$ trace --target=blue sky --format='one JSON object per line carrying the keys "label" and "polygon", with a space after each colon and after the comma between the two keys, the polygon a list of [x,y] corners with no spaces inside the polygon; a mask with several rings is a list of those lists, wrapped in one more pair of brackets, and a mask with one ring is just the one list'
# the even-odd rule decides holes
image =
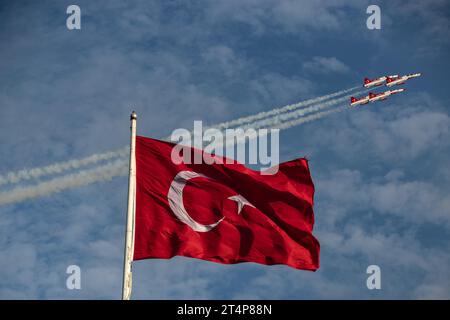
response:
{"label": "blue sky", "polygon": [[[183,1],[1,1],[0,9],[0,174],[85,156],[122,147],[129,139],[129,112],[134,108],[139,115],[138,134],[157,138],[167,136],[174,128],[191,128],[195,119],[212,124],[352,87],[361,83],[363,77],[422,72],[424,76],[406,83],[407,91],[384,102],[341,113],[282,132],[280,136],[281,161],[308,155],[316,188],[315,233],[321,244],[321,268],[316,272],[299,271],[285,266],[262,266],[254,264],[222,265],[185,258],[140,261],[134,264],[134,299],[202,298],[213,299],[255,298],[260,299],[385,299],[450,298],[450,165],[450,130],[448,78],[449,68],[449,7],[446,1],[381,1],[382,30],[368,30],[366,25],[368,1],[278,1],[273,0]],[[5,299],[115,299],[120,297],[127,182],[126,176],[2,207],[0,207],[0,298]],[[78,264],[82,272],[82,290],[66,290],[66,266]],[[380,265],[382,274],[382,290],[368,290],[366,286],[366,267],[372,264]],[[68,31],[66,27],[66,7],[75,3],[81,7],[81,30]],[[0,186],[2,192],[11,186]]]}

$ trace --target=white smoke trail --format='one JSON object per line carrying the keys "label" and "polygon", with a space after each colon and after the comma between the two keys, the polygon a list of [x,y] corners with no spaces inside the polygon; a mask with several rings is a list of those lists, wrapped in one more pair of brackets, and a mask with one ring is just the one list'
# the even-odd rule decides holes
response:
{"label": "white smoke trail", "polygon": [[[24,200],[57,193],[65,190],[90,184],[101,181],[106,181],[118,176],[125,176],[128,171],[128,161],[125,159],[118,159],[112,162],[92,169],[82,170],[76,173],[70,174],[37,184],[32,186],[20,187],[1,193],[0,194],[0,205],[13,204]],[[320,119],[328,115],[348,109],[346,106],[341,108],[333,109],[316,113],[312,115],[278,124],[272,128],[285,129],[290,128],[298,125]]]}
{"label": "white smoke trail", "polygon": [[[116,159],[115,161],[90,169],[82,170],[76,173],[70,174],[37,184],[38,185],[20,187],[1,193],[0,194],[0,205],[13,204],[24,200],[52,194],[68,189],[88,185],[97,182],[109,180],[118,176],[125,176],[128,172],[128,159]],[[334,113],[340,112],[349,108],[347,107],[342,107],[329,110],[318,112],[308,116],[282,122],[274,121],[270,128],[277,128],[281,130],[286,129],[319,119]]]}
{"label": "white smoke trail", "polygon": [[128,172],[128,161],[124,159],[119,159],[107,164],[90,169],[82,170],[76,173],[70,174],[37,184],[32,186],[20,187],[1,193],[0,194],[0,205],[16,203],[24,200],[52,194],[68,189],[87,185],[95,182],[109,180],[117,176],[125,176]]}
{"label": "white smoke trail", "polygon": [[98,154],[94,154],[84,158],[69,160],[70,161],[56,163],[46,166],[29,169],[23,169],[19,171],[9,173],[3,176],[0,176],[0,186],[4,184],[14,184],[24,180],[34,179],[49,175],[62,173],[62,172],[74,169],[78,169],[85,166],[97,163],[101,161],[110,160],[119,157],[126,157],[129,153],[129,147],[125,147],[117,150]]}
{"label": "white smoke trail", "polygon": [[281,130],[290,128],[305,123],[317,120],[329,115],[347,110],[350,108],[346,107],[341,107],[316,113],[308,116],[293,120],[274,125],[272,128],[276,128]]}
{"label": "white smoke trail", "polygon": [[[330,99],[347,93],[362,87],[356,86],[349,89],[343,90],[327,95],[293,104],[258,113],[254,115],[247,116],[210,126],[210,127],[215,128],[221,130],[236,126],[240,126],[259,120],[263,119],[267,117],[277,115],[297,109],[303,107],[307,106]],[[353,93],[356,94],[357,92]]]}
{"label": "white smoke trail", "polygon": [[[129,147],[127,146],[119,149],[103,153],[94,154],[84,158],[70,160],[56,163],[46,166],[28,169],[24,169],[14,172],[9,173],[0,177],[0,186],[6,184],[15,184],[24,180],[36,179],[42,177],[55,174],[59,174],[69,170],[81,168],[85,166],[95,164],[99,162],[116,158],[124,158],[128,156],[129,151]],[[293,110],[333,98],[349,92],[359,88],[360,87],[354,87],[349,89],[339,91],[331,94],[282,107],[273,109],[269,111],[263,112],[250,116],[241,117],[237,119],[216,124],[209,127],[221,130],[235,126],[241,126],[246,124],[246,127],[252,127],[253,122],[272,116],[277,115],[285,114],[287,118],[280,117],[279,119],[269,118],[267,125],[280,122],[282,118],[284,120],[293,117],[298,117],[311,112],[319,110],[329,105],[310,106],[312,107],[299,110],[295,114],[288,112]],[[265,126],[266,122],[256,124],[258,128]],[[170,140],[170,136],[163,139],[164,140]],[[331,105],[335,103],[334,101]]]}
{"label": "white smoke trail", "polygon": [[299,118],[311,113],[317,112],[323,109],[325,109],[341,103],[348,100],[348,97],[343,97],[329,101],[303,109],[277,115],[263,120],[248,124],[248,125],[241,127],[243,129],[251,128],[255,129],[264,128],[271,128],[275,127],[279,124],[285,123],[287,120],[292,119]]}
{"label": "white smoke trail", "polygon": [[[218,142],[216,146],[219,148],[223,146],[230,147],[238,143],[244,143],[247,138],[254,139],[259,137],[262,133],[256,130],[261,128],[270,129],[285,129],[308,122],[320,119],[328,115],[348,109],[347,106],[332,109],[320,112],[316,112],[338,104],[347,100],[347,97],[343,97],[322,104],[305,109],[295,111],[276,116],[240,127],[243,131],[233,136],[233,139],[228,139],[222,143]],[[254,134],[248,135],[250,134],[244,130],[254,129]],[[313,113],[307,117],[306,115],[310,113]]]}

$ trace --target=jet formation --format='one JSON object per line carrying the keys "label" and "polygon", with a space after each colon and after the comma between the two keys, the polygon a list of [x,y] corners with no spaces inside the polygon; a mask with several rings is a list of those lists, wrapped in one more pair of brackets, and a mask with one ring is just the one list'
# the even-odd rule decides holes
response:
{"label": "jet formation", "polygon": [[[365,78],[363,87],[370,88],[385,85],[390,88],[394,86],[403,84],[411,78],[415,78],[421,76],[421,73],[416,73],[414,74],[409,74],[401,76],[397,75],[383,76],[375,79],[371,79]],[[363,105],[372,102],[384,100],[391,95],[399,93],[405,91],[404,87],[399,89],[393,89],[378,93],[374,93],[370,92],[367,96],[358,98],[352,97],[350,99],[350,106]]]}

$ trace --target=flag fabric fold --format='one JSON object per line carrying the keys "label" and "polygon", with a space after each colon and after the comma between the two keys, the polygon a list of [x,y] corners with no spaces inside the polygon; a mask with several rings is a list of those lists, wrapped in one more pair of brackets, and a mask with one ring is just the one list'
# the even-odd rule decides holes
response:
{"label": "flag fabric fold", "polygon": [[[191,257],[220,263],[231,264],[243,262],[253,262],[267,265],[284,264],[298,269],[315,270],[319,267],[320,244],[312,234],[314,222],[313,204],[314,198],[314,186],[311,178],[307,159],[302,158],[280,164],[278,172],[272,175],[263,175],[238,163],[228,164],[175,164],[170,155],[175,144],[138,136],[136,140],[136,199],[134,260],[154,258],[167,259],[176,256]],[[193,153],[204,153],[200,150],[188,149]]]}

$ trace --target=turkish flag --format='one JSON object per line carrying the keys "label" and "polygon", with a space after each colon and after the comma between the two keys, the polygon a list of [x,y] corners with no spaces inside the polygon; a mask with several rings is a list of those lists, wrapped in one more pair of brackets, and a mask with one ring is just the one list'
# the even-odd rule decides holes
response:
{"label": "turkish flag", "polygon": [[[136,140],[136,199],[134,260],[153,258],[167,259],[176,256],[184,256],[228,264],[244,262],[253,262],[267,265],[284,264],[299,269],[316,270],[319,266],[319,243],[312,234],[314,221],[313,206],[314,186],[311,178],[307,160],[303,158],[280,164],[278,173],[271,175],[263,175],[238,163],[228,164],[175,164],[171,158],[171,151],[176,144],[138,136]],[[204,154],[202,150],[188,148],[191,152]]]}

